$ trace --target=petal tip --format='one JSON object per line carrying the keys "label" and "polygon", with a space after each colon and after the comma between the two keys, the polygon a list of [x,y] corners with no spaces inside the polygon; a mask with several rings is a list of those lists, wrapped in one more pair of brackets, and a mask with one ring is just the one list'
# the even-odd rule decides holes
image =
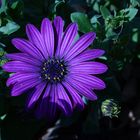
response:
{"label": "petal tip", "polygon": [[92,37],[95,39],[96,37],[96,33],[94,32],[90,32]]}
{"label": "petal tip", "polygon": [[3,70],[8,72],[8,68],[7,70],[8,67],[6,62],[5,64],[4,64],[1,66]]}
{"label": "petal tip", "polygon": [[102,89],[105,89],[106,87],[106,85],[103,81],[102,85]]}
{"label": "petal tip", "polygon": [[64,20],[59,16],[57,16],[53,19],[56,20],[56,19],[59,20]]}
{"label": "petal tip", "polygon": [[29,31],[34,29],[36,27],[32,24],[28,23],[26,26],[26,32],[30,32]]}
{"label": "petal tip", "polygon": [[42,21],[42,23],[52,22],[47,18],[44,18]]}
{"label": "petal tip", "polygon": [[15,96],[14,97],[19,95],[13,90],[11,92],[11,96]]}
{"label": "petal tip", "polygon": [[73,23],[74,28],[77,29],[78,29],[78,24],[77,23]]}
{"label": "petal tip", "polygon": [[107,65],[105,65],[104,63],[105,67],[105,73],[108,69]]}
{"label": "petal tip", "polygon": [[11,41],[12,44],[15,45],[18,39],[17,38],[13,38]]}
{"label": "petal tip", "polygon": [[104,50],[100,50],[101,57],[103,54],[105,54],[105,51]]}

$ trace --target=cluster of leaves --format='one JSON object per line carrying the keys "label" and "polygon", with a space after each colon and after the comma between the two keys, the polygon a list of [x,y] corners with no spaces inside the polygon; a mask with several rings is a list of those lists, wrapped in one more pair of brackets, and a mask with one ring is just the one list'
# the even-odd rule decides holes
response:
{"label": "cluster of leaves", "polygon": [[[11,18],[11,13],[15,13],[17,17],[21,15],[22,15],[22,11],[19,11],[20,2],[17,1],[12,3],[8,3],[8,1],[7,0],[3,0],[1,4],[0,11],[0,34],[1,34],[0,36],[5,35],[9,35],[18,30],[20,27],[15,21],[14,23],[12,16]],[[16,10],[16,14],[15,12]]]}
{"label": "cluster of leaves", "polygon": [[[22,15],[22,12],[21,1],[12,1],[12,2],[5,0],[1,0],[0,5],[0,66],[2,66],[7,60],[4,55],[6,54],[5,47],[6,49],[6,45],[2,43],[4,39],[13,33],[17,31],[20,27],[14,20],[16,18],[17,18]],[[1,68],[0,71],[0,75],[2,76],[6,75],[5,74],[2,70]],[[13,12],[16,16],[14,18]]]}
{"label": "cluster of leaves", "polygon": [[[136,0],[124,1],[126,6],[122,9],[122,7],[118,7],[110,0],[104,2],[99,0],[100,1],[93,0],[89,1],[87,0],[87,5],[88,3],[89,10],[84,12],[75,12],[71,13],[70,17],[73,22],[78,22],[79,30],[82,34],[87,32],[92,31],[96,32],[97,37],[92,47],[104,49],[106,52],[105,56],[100,58],[100,60],[107,64],[109,68],[108,75],[105,79],[108,87],[104,93],[105,96],[101,95],[98,100],[96,104],[92,102],[92,109],[94,109],[94,113],[90,113],[89,116],[90,118],[92,115],[92,119],[88,118],[84,125],[85,129],[86,129],[86,133],[93,133],[95,127],[99,133],[99,119],[102,115],[106,116],[113,117],[117,117],[120,111],[116,103],[114,107],[110,104],[102,102],[107,98],[111,99],[107,101],[111,102],[113,97],[116,100],[120,102],[121,91],[121,87],[116,77],[124,68],[128,63],[131,63],[134,58],[139,56],[139,52],[137,50],[137,46],[140,41],[139,35],[140,31],[139,17],[135,17],[138,13],[138,9],[140,5],[140,1]],[[102,114],[99,112],[100,105],[101,107]],[[115,109],[115,111],[111,111]],[[93,122],[94,119],[94,124]]]}
{"label": "cluster of leaves", "polygon": [[[64,20],[66,25],[72,22],[78,22],[79,31],[79,35],[87,32],[92,31],[96,32],[97,37],[93,44],[92,48],[100,48],[105,50],[106,54],[98,60],[108,65],[109,71],[101,78],[105,80],[107,87],[105,91],[96,92],[99,98],[96,102],[90,102],[84,98],[83,99],[87,105],[85,109],[82,113],[77,112],[73,114],[73,116],[69,118],[65,118],[61,117],[53,128],[53,132],[48,137],[54,136],[54,140],[56,135],[58,136],[56,129],[67,128],[75,128],[77,132],[79,131],[85,134],[95,134],[100,132],[100,119],[104,116],[114,117],[118,117],[120,111],[116,101],[117,99],[117,103],[120,101],[121,87],[116,77],[123,70],[125,66],[129,63],[135,58],[140,58],[140,54],[137,50],[137,44],[140,43],[139,35],[140,33],[140,21],[138,8],[140,7],[140,0],[125,0],[120,2],[119,5],[117,1],[107,0],[104,1],[100,0],[43,0],[38,1],[32,0],[0,0],[0,67],[7,61],[4,55],[6,52],[12,52],[14,48],[11,45],[10,41],[14,36],[23,37],[25,36],[25,26],[29,21],[37,26],[40,26],[40,23],[43,17],[48,17],[52,19],[57,15],[61,16]],[[27,116],[23,116],[23,110],[25,102],[25,95],[18,97],[9,97],[9,91],[5,84],[8,74],[4,72],[0,68],[0,123],[2,126],[0,130],[2,135],[2,139],[12,140],[13,139],[31,139],[37,135],[36,133],[43,127],[46,125],[47,128],[46,120],[39,121],[32,117]]]}
{"label": "cluster of leaves", "polygon": [[6,52],[4,51],[3,47],[5,47],[1,42],[0,47],[1,45],[0,50],[0,75],[3,76],[4,74],[3,70],[1,68],[2,65],[7,62],[7,60],[5,56]]}
{"label": "cluster of leaves", "polygon": [[[3,71],[1,66],[8,61],[6,57],[5,58],[6,50],[6,45],[2,43],[3,41],[4,40],[13,33],[17,31],[20,27],[14,20],[14,19],[11,13],[15,13],[15,11],[18,18],[18,15],[22,15],[22,11],[21,10],[19,11],[20,1],[10,2],[6,0],[0,0],[0,126],[2,122],[6,117],[7,115],[7,102],[6,104],[8,89],[6,88],[5,81],[9,76],[6,72]],[[0,133],[0,140],[1,138],[1,131]]]}
{"label": "cluster of leaves", "polygon": [[89,13],[75,12],[71,14],[71,19],[73,22],[77,22],[79,26],[79,31],[83,33],[91,31],[95,31],[97,35],[96,42],[96,44],[94,44],[94,47],[101,48],[105,49],[109,57],[105,58],[110,66],[110,68],[114,71],[122,70],[124,66],[132,60],[133,56],[134,48],[128,47],[128,44],[133,43],[138,43],[139,41],[138,35],[139,31],[138,25],[132,25],[137,19],[135,17],[138,12],[138,10],[136,7],[140,6],[138,1],[130,1],[129,6],[124,9],[118,10],[117,11],[115,5],[109,10],[108,4],[108,0],[104,5],[100,5],[98,1],[91,1],[93,2],[87,5],[92,5],[93,10],[97,12],[93,16]]}

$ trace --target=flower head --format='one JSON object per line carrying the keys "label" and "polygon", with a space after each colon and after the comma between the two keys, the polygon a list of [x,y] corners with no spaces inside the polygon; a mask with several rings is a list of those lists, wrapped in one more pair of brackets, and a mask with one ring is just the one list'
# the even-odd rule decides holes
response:
{"label": "flower head", "polygon": [[118,117],[119,112],[120,114],[120,109],[121,109],[119,105],[116,103],[114,99],[106,99],[106,100],[102,102],[101,109],[103,116],[107,116],[111,118],[116,117]]}
{"label": "flower head", "polygon": [[62,111],[66,115],[70,115],[74,108],[83,109],[84,105],[81,97],[84,96],[90,100],[94,100],[98,99],[93,90],[100,90],[105,88],[105,83],[100,79],[92,75],[104,73],[107,69],[107,66],[101,63],[97,62],[91,61],[92,59],[100,57],[105,52],[99,49],[87,50],[88,46],[92,43],[96,36],[94,32],[87,33],[81,37],[75,43],[74,40],[77,34],[77,23],[71,23],[64,32],[63,29],[64,23],[61,17],[56,17],[52,23],[49,19],[45,18],[42,22],[40,32],[34,25],[28,24],[26,27],[26,31],[28,38],[28,40],[16,38],[12,40],[13,45],[22,52],[20,53],[7,54],[7,57],[12,60],[3,65],[3,69],[8,72],[12,72],[14,73],[7,81],[7,86],[12,86],[11,96],[16,96],[20,95],[24,93],[29,93],[27,105],[27,109],[36,108],[36,112],[37,116],[42,117],[47,117],[51,118],[55,117],[56,113]]}

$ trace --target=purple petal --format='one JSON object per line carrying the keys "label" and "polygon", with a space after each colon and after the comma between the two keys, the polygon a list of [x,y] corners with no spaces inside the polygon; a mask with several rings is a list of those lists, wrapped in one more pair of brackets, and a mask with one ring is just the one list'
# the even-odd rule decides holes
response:
{"label": "purple petal", "polygon": [[35,87],[35,90],[30,99],[27,105],[28,108],[34,107],[33,106],[35,103],[39,98],[41,96],[44,89],[46,85],[46,83],[44,82],[42,83],[41,83]]}
{"label": "purple petal", "polygon": [[66,80],[69,84],[70,85],[81,95],[86,97],[87,99],[92,100],[96,100],[97,98],[97,97],[93,91],[91,90],[89,86],[85,85],[80,82],[77,81],[70,78],[70,75],[69,78],[68,76]]}
{"label": "purple petal", "polygon": [[57,16],[54,20],[53,25],[54,25],[55,35],[54,33],[56,40],[55,39],[56,47],[56,52],[55,56],[58,57],[60,49],[60,45],[62,38],[63,32],[64,22],[61,17]]}
{"label": "purple petal", "polygon": [[59,54],[61,58],[70,50],[72,43],[73,42],[75,37],[77,33],[78,28],[76,23],[71,23],[67,28],[65,32],[64,33],[63,38],[61,43],[60,52]]}
{"label": "purple petal", "polygon": [[55,93],[55,85],[52,85],[52,87],[50,93],[49,106],[47,113],[49,118],[54,118],[56,113],[57,103],[57,97]]}
{"label": "purple petal", "polygon": [[33,57],[34,57],[39,60],[42,61],[40,60],[44,60],[43,56],[39,50],[30,42],[24,39],[20,39],[16,38],[12,40],[12,43],[16,48],[22,52],[26,53],[32,56]]}
{"label": "purple petal", "polygon": [[107,69],[108,69],[106,65],[98,62],[83,62],[79,64],[78,65],[69,67],[69,71],[72,73],[76,73],[91,74],[101,74],[107,71]]}
{"label": "purple petal", "polygon": [[96,77],[91,75],[78,74],[75,74],[71,75],[71,78],[80,82],[85,85],[89,86],[94,89],[104,89],[106,87],[104,82],[100,79]]}
{"label": "purple petal", "polygon": [[20,95],[24,92],[34,87],[42,82],[41,79],[37,78],[33,78],[35,79],[31,79],[27,81],[22,82],[24,81],[20,82],[22,83],[16,83],[13,87],[11,94],[12,96],[16,96]]}
{"label": "purple petal", "polygon": [[73,104],[74,107],[77,107],[82,110],[84,108],[84,104],[83,101],[76,90],[70,85],[65,81],[64,83],[63,81],[63,84],[68,91],[69,93],[70,98],[71,97]]}
{"label": "purple petal", "polygon": [[42,99],[42,100],[50,96],[51,86],[52,85],[48,84],[45,91],[43,96]]}
{"label": "purple petal", "polygon": [[91,50],[87,50],[80,54],[69,62],[69,65],[76,65],[80,63],[81,62],[86,61],[97,58],[103,55],[105,52],[104,50],[97,49],[93,49]]}
{"label": "purple petal", "polygon": [[41,34],[35,26],[31,24],[27,24],[29,25],[26,25],[26,32],[28,37],[31,43],[32,42],[42,53],[43,55],[47,60],[48,56],[48,52],[44,42],[43,38]]}
{"label": "purple petal", "polygon": [[42,64],[39,60],[32,57],[31,56],[24,53],[15,53],[11,54],[6,54],[6,57],[12,60],[22,61],[23,62],[31,64],[37,66],[41,66]]}
{"label": "purple petal", "polygon": [[38,73],[16,73],[9,78],[8,79],[6,83],[7,87],[8,86],[12,85],[16,83],[21,83],[22,81],[26,81],[32,79],[41,77],[40,76],[40,74]]}
{"label": "purple petal", "polygon": [[46,116],[47,119],[49,119],[49,121],[55,118],[57,105],[57,97],[55,93],[55,85],[48,85],[45,92],[44,93],[41,103],[38,109],[37,110],[36,115],[37,113],[37,117],[41,118]]}
{"label": "purple petal", "polygon": [[49,112],[50,111],[49,104],[50,94],[51,90],[51,86],[52,85],[48,84],[45,91],[44,90],[44,94],[41,99],[41,102],[37,108],[36,112],[36,116],[39,118],[48,117],[50,115]]}
{"label": "purple petal", "polygon": [[90,32],[86,34],[81,37],[73,46],[66,55],[65,58],[67,60],[71,60],[72,59],[83,51],[92,43],[96,36],[97,35],[93,32]]}
{"label": "purple petal", "polygon": [[42,22],[41,29],[41,33],[44,39],[47,50],[48,50],[49,56],[53,57],[54,51],[54,33],[51,21],[49,19],[45,18],[44,18]]}
{"label": "purple petal", "polygon": [[64,114],[68,116],[69,115],[71,115],[73,109],[71,101],[64,88],[61,84],[57,84],[57,88],[56,91],[58,98],[57,100],[59,101],[57,101],[60,108],[63,112]]}
{"label": "purple petal", "polygon": [[2,66],[3,69],[8,72],[39,72],[40,70],[40,68],[26,63],[18,61],[10,61],[12,62],[8,62]]}

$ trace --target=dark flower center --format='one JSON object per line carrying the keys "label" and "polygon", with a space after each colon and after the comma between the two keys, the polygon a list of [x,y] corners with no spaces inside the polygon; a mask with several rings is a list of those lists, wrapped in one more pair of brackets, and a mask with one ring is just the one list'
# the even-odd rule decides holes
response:
{"label": "dark flower center", "polygon": [[64,61],[62,60],[57,59],[53,58],[46,60],[43,64],[42,68],[41,75],[44,80],[46,80],[51,83],[61,82],[64,78],[67,73],[67,67]]}

